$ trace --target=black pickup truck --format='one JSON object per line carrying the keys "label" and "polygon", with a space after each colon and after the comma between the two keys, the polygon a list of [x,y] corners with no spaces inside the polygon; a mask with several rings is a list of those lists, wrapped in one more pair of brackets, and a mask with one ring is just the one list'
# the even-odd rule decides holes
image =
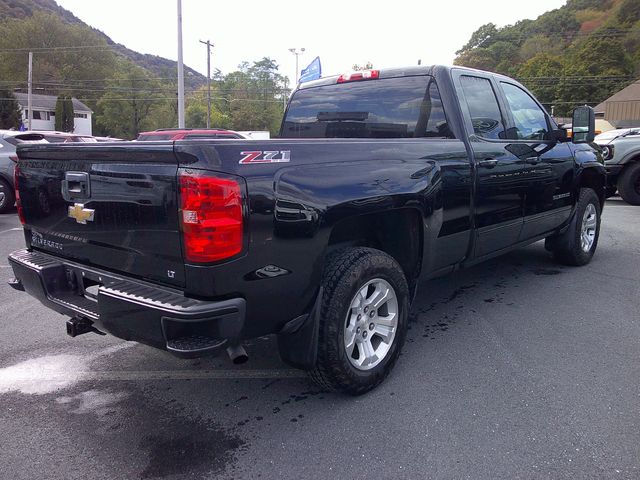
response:
{"label": "black pickup truck", "polygon": [[285,362],[311,372],[311,377],[323,387],[357,395],[377,386],[393,367],[406,336],[409,310],[420,280],[438,276],[540,240],[559,261],[574,266],[588,263],[596,250],[605,191],[605,174],[601,154],[590,145],[594,132],[592,110],[584,106],[575,110],[571,143],[539,103],[521,84],[507,77],[470,69],[434,66],[359,72],[302,84],[290,98],[279,138],[270,140],[195,140],[72,145],[32,145],[19,148],[16,175],[18,213],[24,226],[26,248],[10,254],[14,288],[24,290],[55,311],[68,316],[67,330],[70,335],[103,331],[185,356],[210,355],[226,348],[234,361],[246,360],[242,341],[269,334],[277,335],[279,353]]}

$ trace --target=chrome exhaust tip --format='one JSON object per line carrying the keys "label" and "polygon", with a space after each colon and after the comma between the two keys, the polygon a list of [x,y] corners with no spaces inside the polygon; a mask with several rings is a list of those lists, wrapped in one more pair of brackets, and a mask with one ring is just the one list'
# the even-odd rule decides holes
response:
{"label": "chrome exhaust tip", "polygon": [[234,344],[227,347],[226,351],[233,364],[238,365],[243,364],[247,362],[249,357],[246,351],[242,345],[238,344]]}

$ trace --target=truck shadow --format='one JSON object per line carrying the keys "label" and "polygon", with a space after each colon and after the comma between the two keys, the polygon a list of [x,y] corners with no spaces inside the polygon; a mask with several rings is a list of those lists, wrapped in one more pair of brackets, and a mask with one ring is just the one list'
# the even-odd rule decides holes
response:
{"label": "truck shadow", "polygon": [[[421,283],[410,316],[410,332],[407,338],[408,343],[413,343],[422,337],[434,340],[453,325],[461,315],[473,316],[480,307],[492,304],[497,308],[517,306],[517,296],[522,291],[527,292],[527,282],[538,276],[550,277],[562,274],[570,268],[558,264],[543,247],[542,242],[509,253],[505,255],[465,270],[461,270],[449,275]],[[517,290],[518,294],[510,295]]]}
{"label": "truck shadow", "polygon": [[[411,375],[413,362],[401,360],[391,377],[377,389],[358,399],[320,392],[303,377],[251,379],[236,377],[209,379],[183,377],[164,380],[106,381],[83,382],[63,391],[41,396],[28,396],[12,393],[7,396],[14,413],[57,429],[86,451],[82,457],[89,457],[113,471],[103,473],[124,478],[161,478],[169,476],[220,476],[239,477],[279,438],[312,438],[327,431],[342,431],[344,419],[357,417],[364,408],[392,402],[394,396]],[[543,276],[561,284],[560,275],[569,269],[556,265],[539,243],[467,270],[423,283],[412,311],[410,328],[402,358],[419,357],[425,349],[447,343],[447,337],[466,328],[476,310],[491,303],[491,308],[509,308],[534,279]],[[138,370],[191,371],[197,372],[214,369],[235,370],[226,359],[180,360],[141,350],[147,347],[139,346],[116,353],[108,360],[113,369],[120,370],[134,358],[144,359],[133,363]],[[247,346],[251,358],[246,369],[290,369],[274,358],[275,342],[271,339],[257,339]],[[367,426],[355,422],[350,433],[357,439],[370,434]],[[60,453],[55,446],[45,453],[44,463],[54,462]]]}

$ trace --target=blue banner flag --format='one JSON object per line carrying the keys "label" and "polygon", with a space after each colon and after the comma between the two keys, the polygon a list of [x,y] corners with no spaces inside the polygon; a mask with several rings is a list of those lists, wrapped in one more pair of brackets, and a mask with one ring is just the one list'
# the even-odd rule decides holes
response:
{"label": "blue banner flag", "polygon": [[299,84],[301,83],[321,78],[321,65],[320,58],[316,57],[307,67],[300,72]]}

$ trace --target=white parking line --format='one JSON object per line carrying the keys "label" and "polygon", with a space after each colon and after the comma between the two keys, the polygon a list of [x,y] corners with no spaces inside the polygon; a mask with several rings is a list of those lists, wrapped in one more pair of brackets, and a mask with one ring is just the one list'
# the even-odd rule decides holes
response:
{"label": "white parking line", "polygon": [[0,230],[0,234],[9,232],[14,231],[21,231],[24,229],[21,227],[18,227],[9,229],[1,231]]}
{"label": "white parking line", "polygon": [[304,372],[292,369],[249,369],[157,370],[144,371],[110,370],[92,370],[88,363],[135,346],[136,342],[125,342],[96,351],[89,355],[74,355],[68,354],[50,355],[33,358],[0,369],[0,394],[16,391],[25,394],[42,395],[69,388],[79,383],[87,381],[157,381],[176,380],[259,379],[301,378],[306,376]]}
{"label": "white parking line", "polygon": [[83,379],[111,381],[165,380],[208,379],[265,379],[288,378],[304,378],[307,374],[298,370],[288,370],[270,369],[268,370],[192,370],[144,371],[96,371],[86,372],[86,378],[83,374]]}
{"label": "white parking line", "polygon": [[83,371],[74,370],[67,372],[53,371],[47,372],[45,368],[38,371],[21,372],[12,376],[12,381],[17,382],[21,380],[32,382],[62,382],[69,379],[77,381],[134,381],[157,380],[202,380],[225,379],[269,379],[292,378],[302,378],[306,376],[304,372],[297,370],[274,369],[258,370],[175,370],[143,371]]}

